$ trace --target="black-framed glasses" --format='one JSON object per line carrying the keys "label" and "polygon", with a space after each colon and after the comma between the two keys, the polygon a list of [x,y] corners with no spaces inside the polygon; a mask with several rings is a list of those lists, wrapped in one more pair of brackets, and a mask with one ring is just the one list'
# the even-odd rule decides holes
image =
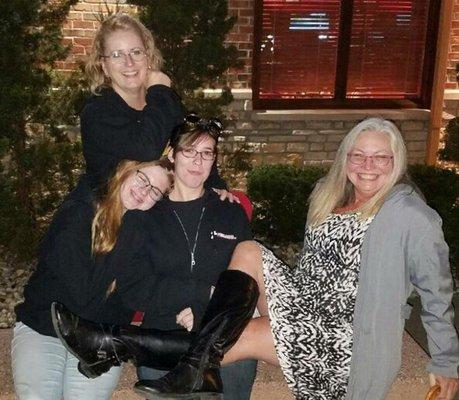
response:
{"label": "black-framed glasses", "polygon": [[109,59],[113,62],[116,63],[124,63],[128,55],[130,57],[133,62],[138,62],[143,61],[146,56],[146,51],[140,48],[132,48],[134,49],[130,49],[127,53],[125,51],[121,50],[117,50],[113,51],[108,55],[101,55],[102,58]]}
{"label": "black-framed glasses", "polygon": [[136,175],[135,173],[134,181],[137,186],[141,188],[147,188],[148,190],[147,195],[154,201],[158,201],[162,199],[164,195],[164,193],[157,187],[151,184],[150,180],[149,179],[146,174],[139,170],[136,170]]}
{"label": "black-framed glasses", "polygon": [[216,158],[216,154],[215,152],[211,150],[207,150],[199,151],[197,150],[193,147],[188,147],[184,148],[179,148],[179,150],[185,157],[190,158],[194,158],[198,156],[199,155],[201,156],[202,160],[208,161],[212,161]]}
{"label": "black-framed glasses", "polygon": [[362,165],[368,160],[366,159],[371,159],[376,166],[380,167],[384,167],[388,165],[390,165],[389,164],[393,158],[393,156],[389,155],[377,155],[369,156],[359,153],[348,153],[347,156],[350,163],[356,165]]}

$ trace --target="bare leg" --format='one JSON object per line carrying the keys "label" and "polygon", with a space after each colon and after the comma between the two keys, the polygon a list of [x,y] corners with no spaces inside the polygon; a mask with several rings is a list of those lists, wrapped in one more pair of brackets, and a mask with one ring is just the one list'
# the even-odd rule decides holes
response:
{"label": "bare leg", "polygon": [[247,326],[236,343],[225,355],[222,364],[224,365],[233,362],[246,359],[255,359],[264,361],[277,366],[279,364],[269,323],[269,318],[266,316],[252,319]]}
{"label": "bare leg", "polygon": [[245,241],[238,244],[233,252],[233,254],[228,269],[236,269],[244,272],[256,280],[259,288],[260,294],[257,304],[257,308],[261,316],[268,316],[268,310],[262,270],[262,259],[261,250],[258,244],[253,241]]}
{"label": "bare leg", "polygon": [[253,241],[245,241],[238,244],[233,253],[228,269],[236,269],[246,273],[256,280],[259,288],[260,294],[257,307],[261,317],[252,319],[249,323],[236,343],[224,356],[223,364],[245,359],[256,359],[265,361],[269,363],[277,365],[278,361],[269,322],[267,302],[263,277],[261,249],[257,243]]}

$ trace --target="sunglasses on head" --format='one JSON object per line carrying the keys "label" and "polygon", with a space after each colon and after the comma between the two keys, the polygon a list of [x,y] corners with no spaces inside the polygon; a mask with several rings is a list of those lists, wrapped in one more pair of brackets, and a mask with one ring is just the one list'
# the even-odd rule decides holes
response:
{"label": "sunglasses on head", "polygon": [[223,125],[221,121],[217,118],[212,118],[208,119],[202,118],[195,114],[188,114],[184,119],[185,124],[190,125],[196,129],[209,133],[217,139],[221,134],[223,130]]}
{"label": "sunglasses on head", "polygon": [[171,138],[171,144],[174,148],[174,144],[177,143],[181,135],[195,131],[203,132],[208,134],[217,141],[222,134],[223,130],[223,125],[221,121],[217,118],[213,118],[207,119],[201,117],[193,113],[186,115],[183,121],[174,131]]}

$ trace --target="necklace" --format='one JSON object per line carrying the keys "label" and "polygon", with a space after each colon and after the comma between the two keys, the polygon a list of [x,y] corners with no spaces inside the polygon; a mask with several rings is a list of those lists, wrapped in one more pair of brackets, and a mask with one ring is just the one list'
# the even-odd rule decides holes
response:
{"label": "necklace", "polygon": [[183,223],[175,209],[172,210],[179,223],[181,227],[187,242],[188,247],[190,254],[191,263],[190,268],[191,272],[193,272],[193,269],[196,263],[195,260],[195,252],[199,235],[200,228],[204,213],[206,207],[202,207],[202,209],[197,228],[193,246],[191,246],[191,244]]}

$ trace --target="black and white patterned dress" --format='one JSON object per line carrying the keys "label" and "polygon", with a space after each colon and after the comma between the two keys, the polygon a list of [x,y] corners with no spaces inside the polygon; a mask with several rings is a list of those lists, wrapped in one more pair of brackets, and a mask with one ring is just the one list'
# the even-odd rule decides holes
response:
{"label": "black and white patterned dress", "polygon": [[372,219],[361,220],[356,214],[331,214],[326,220],[313,229],[306,229],[304,246],[298,266],[294,268],[289,267],[276,258],[268,249],[262,247],[264,277],[271,327],[280,364],[288,384],[297,399],[339,400],[345,397],[350,368],[353,338],[353,315],[357,289],[361,250],[364,234]]}

